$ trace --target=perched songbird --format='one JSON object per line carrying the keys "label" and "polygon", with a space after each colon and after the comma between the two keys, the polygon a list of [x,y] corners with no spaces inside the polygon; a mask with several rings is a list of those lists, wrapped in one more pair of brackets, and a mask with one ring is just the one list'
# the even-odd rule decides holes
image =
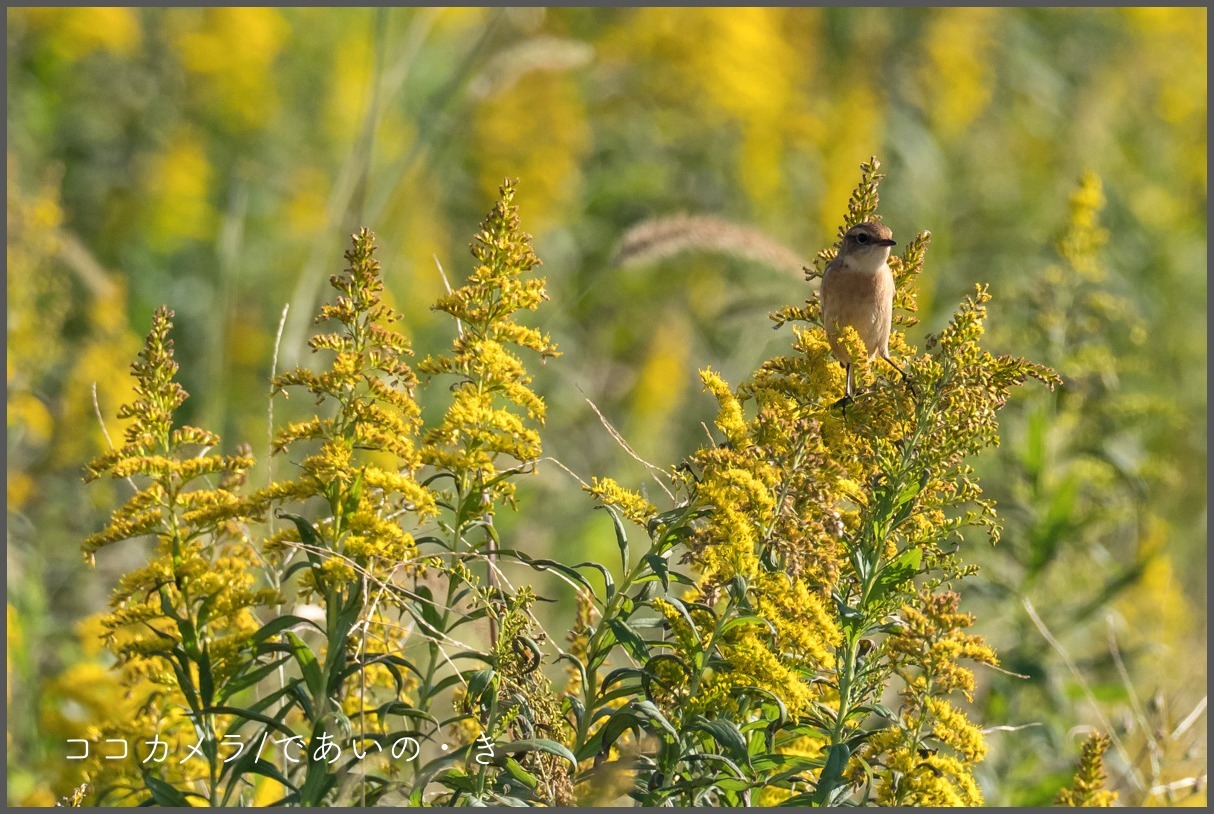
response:
{"label": "perched songbird", "polygon": [[906,374],[890,357],[888,349],[895,283],[888,261],[891,247],[896,245],[890,229],[879,221],[867,221],[853,227],[845,234],[837,256],[826,268],[822,278],[821,293],[822,319],[833,354],[847,370],[845,397],[838,403],[845,406],[853,397],[852,359],[840,342],[840,337],[845,327],[852,326],[868,349],[869,361],[879,356],[891,364],[909,384]]}

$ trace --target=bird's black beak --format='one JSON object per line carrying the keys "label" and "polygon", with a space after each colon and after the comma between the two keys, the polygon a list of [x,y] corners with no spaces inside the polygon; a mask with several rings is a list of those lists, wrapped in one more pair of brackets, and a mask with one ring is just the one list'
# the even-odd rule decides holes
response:
{"label": "bird's black beak", "polygon": [[896,241],[889,239],[878,240],[877,243],[878,245],[891,247],[897,245]]}

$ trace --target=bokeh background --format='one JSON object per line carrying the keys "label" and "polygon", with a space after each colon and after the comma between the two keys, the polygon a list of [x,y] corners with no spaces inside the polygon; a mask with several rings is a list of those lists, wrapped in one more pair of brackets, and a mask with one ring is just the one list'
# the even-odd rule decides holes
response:
{"label": "bokeh background", "polygon": [[[389,295],[421,355],[447,345],[453,326],[428,304],[471,267],[466,246],[504,177],[519,177],[523,225],[534,235],[552,299],[532,322],[551,333],[565,355],[534,371],[550,409],[545,451],[580,476],[603,475],[643,488],[647,472],[612,440],[585,399],[593,401],[643,459],[669,466],[701,444],[713,404],[699,389],[696,370],[710,364],[735,383],[790,341],[765,315],[811,296],[799,266],[833,241],[862,160],[883,160],[882,212],[898,238],[933,231],[912,342],[921,346],[976,282],[991,284],[990,346],[1055,366],[1068,384],[1057,395],[1029,388],[1004,413],[1004,444],[977,464],[1007,526],[998,547],[973,542],[965,553],[983,569],[963,591],[1009,673],[983,674],[975,718],[997,727],[979,779],[990,804],[1046,803],[1070,772],[1082,736],[1093,726],[1117,735],[1108,768],[1124,802],[1204,802],[1206,657],[1207,22],[1205,9],[563,9],[7,9],[8,189],[7,455],[8,801],[49,805],[77,785],[64,743],[107,712],[117,691],[93,623],[119,574],[140,560],[138,546],[118,547],[87,568],[78,547],[120,497],[120,484],[81,484],[82,464],[107,446],[97,408],[115,435],[117,406],[130,397],[129,365],[158,303],[174,308],[187,420],[267,454],[267,384],[284,306],[278,370],[303,360],[312,318],[354,228],[376,232]],[[516,547],[607,561],[616,555],[611,525],[557,466],[544,467],[520,492],[520,513],[499,520]],[[1067,263],[1056,243],[1096,211],[1107,236]],[[276,422],[291,418],[291,403],[277,403]]]}

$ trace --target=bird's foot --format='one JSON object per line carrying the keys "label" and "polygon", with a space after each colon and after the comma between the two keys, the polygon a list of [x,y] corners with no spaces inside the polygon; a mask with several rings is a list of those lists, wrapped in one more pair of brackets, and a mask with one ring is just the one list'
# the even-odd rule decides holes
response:
{"label": "bird's foot", "polygon": [[846,418],[846,410],[848,405],[854,402],[854,397],[850,393],[832,404],[832,409],[839,408],[842,410],[843,417]]}

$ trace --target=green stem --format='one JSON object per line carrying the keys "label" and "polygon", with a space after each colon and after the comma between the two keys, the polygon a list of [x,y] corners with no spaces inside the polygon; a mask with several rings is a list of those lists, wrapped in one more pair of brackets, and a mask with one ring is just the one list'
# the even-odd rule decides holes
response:
{"label": "green stem", "polygon": [[[883,501],[886,517],[873,519],[881,523],[874,527],[870,553],[872,561],[860,586],[858,609],[865,621],[847,641],[845,656],[840,667],[838,690],[839,694],[838,716],[831,730],[831,746],[842,743],[847,720],[851,712],[858,662],[859,642],[868,623],[869,603],[881,569],[882,554],[887,540],[893,531],[892,523],[893,501]],[[938,408],[942,382],[932,388],[933,397],[930,402],[916,404],[914,430],[902,449],[901,458],[887,485],[886,496],[900,495],[907,484],[912,473],[919,443],[926,426],[928,417]],[[867,553],[862,550],[857,554],[862,557]]]}
{"label": "green stem", "polygon": [[587,660],[585,678],[582,689],[585,712],[579,724],[576,740],[577,750],[584,745],[588,735],[590,722],[594,709],[594,703],[598,685],[598,668],[593,664],[597,650],[607,627],[607,620],[615,617],[619,612],[622,599],[647,566],[643,558],[632,566],[618,585],[616,590],[604,609],[600,623],[595,629],[587,644]]}
{"label": "green stem", "polygon": [[843,661],[838,690],[839,696],[839,707],[837,717],[831,732],[830,746],[838,745],[844,741],[843,735],[847,720],[851,712],[851,696],[857,665],[859,641],[861,637],[857,635],[847,642],[846,657]]}

